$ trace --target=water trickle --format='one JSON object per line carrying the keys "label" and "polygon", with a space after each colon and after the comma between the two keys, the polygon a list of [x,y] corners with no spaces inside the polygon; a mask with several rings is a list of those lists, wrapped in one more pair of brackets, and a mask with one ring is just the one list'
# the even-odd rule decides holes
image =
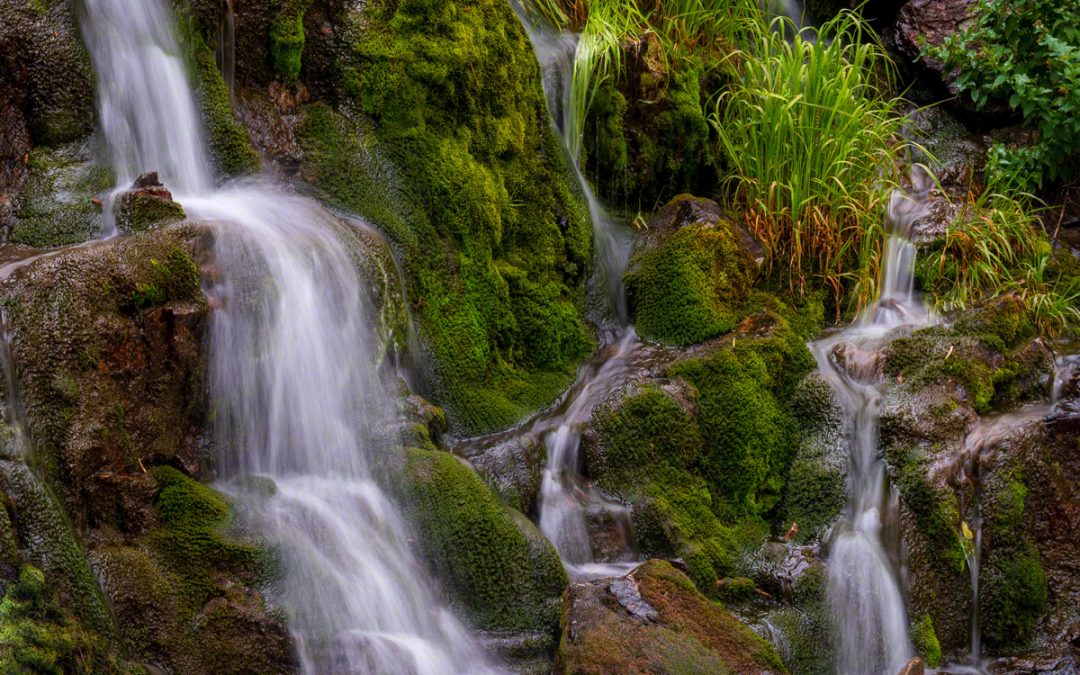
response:
{"label": "water trickle", "polygon": [[915,248],[910,239],[912,225],[924,212],[929,179],[914,168],[912,190],[893,194],[888,211],[888,237],[879,295],[850,328],[828,336],[810,345],[821,373],[835,391],[844,413],[849,454],[848,477],[848,503],[843,521],[837,526],[828,544],[828,593],[837,639],[837,666],[840,673],[897,673],[913,654],[901,578],[898,494],[890,487],[878,446],[881,392],[879,380],[880,351],[888,344],[888,332],[900,326],[921,327],[931,322],[933,316],[920,302],[913,288]]}
{"label": "water trickle", "polygon": [[[602,345],[596,357],[580,369],[576,381],[557,406],[535,418],[528,426],[534,432],[542,433],[547,453],[540,491],[540,529],[556,548],[571,574],[577,577],[607,576],[624,572],[637,557],[634,549],[628,508],[603,496],[584,479],[579,469],[581,435],[592,408],[627,378],[641,356],[641,343],[629,321],[622,276],[628,266],[632,244],[630,233],[610,218],[578,167],[582,130],[577,126],[583,101],[574,96],[573,80],[575,65],[589,47],[571,33],[555,31],[535,20],[517,2],[513,5],[527,31],[540,64],[550,114],[572,164],[587,203],[594,232],[594,273],[588,286],[593,318],[602,329]],[[589,520],[612,521],[622,540],[615,555],[600,553],[595,545],[595,528],[590,528]]]}
{"label": "water trickle", "polygon": [[208,223],[215,231],[214,255],[219,271],[209,292],[214,301],[209,344],[209,378],[225,489],[236,495],[242,520],[279,553],[283,573],[275,598],[287,611],[304,672],[351,672],[437,674],[491,672],[477,646],[463,626],[439,602],[427,574],[412,552],[407,525],[379,481],[400,460],[389,431],[396,406],[378,363],[385,348],[374,328],[380,322],[366,281],[360,277],[350,246],[357,244],[353,226],[314,203],[270,184],[250,181],[214,191],[198,117],[171,18],[163,0],[87,0],[83,29],[98,75],[102,122],[120,184],[146,170],[157,170],[193,219]]}
{"label": "water trickle", "polygon": [[216,61],[226,87],[230,102],[234,97],[235,75],[235,18],[233,4],[233,0],[225,0],[224,11],[219,29],[219,38],[216,53]]}

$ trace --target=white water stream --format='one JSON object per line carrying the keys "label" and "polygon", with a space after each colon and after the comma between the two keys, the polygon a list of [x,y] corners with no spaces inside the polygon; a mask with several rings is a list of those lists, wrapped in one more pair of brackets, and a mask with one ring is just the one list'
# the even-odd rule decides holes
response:
{"label": "white water stream", "polygon": [[810,345],[821,373],[834,390],[844,412],[849,453],[848,476],[848,503],[845,515],[828,544],[828,593],[837,641],[837,669],[841,674],[896,673],[913,655],[901,578],[897,495],[889,484],[879,448],[879,411],[882,392],[878,377],[879,353],[888,344],[888,332],[900,326],[922,327],[933,319],[913,290],[915,247],[909,240],[912,223],[923,214],[928,181],[917,168],[913,173],[914,187],[908,193],[895,192],[888,208],[889,232],[878,298],[850,328],[828,336]]}
{"label": "white water stream", "polygon": [[[608,215],[579,169],[582,130],[577,127],[577,107],[583,103],[572,95],[575,63],[583,46],[572,33],[555,31],[531,17],[518,3],[513,3],[532,43],[540,65],[549,111],[571,161],[588,208],[594,232],[594,272],[590,282],[589,295],[594,317],[601,329],[602,344],[597,356],[580,369],[576,380],[559,405],[536,418],[529,426],[535,432],[541,430],[547,454],[540,491],[539,528],[555,546],[570,574],[576,578],[611,576],[623,573],[636,563],[628,508],[603,496],[586,482],[579,469],[581,436],[593,407],[628,378],[642,346],[629,320],[622,277],[629,263],[632,239],[627,229],[619,226]],[[588,520],[591,514],[595,519],[615,522],[622,535],[622,550],[615,556],[601,554],[595,547]]]}
{"label": "white water stream", "polygon": [[[275,598],[287,610],[303,672],[447,674],[490,671],[477,645],[451,613],[440,605],[427,573],[412,553],[408,526],[376,479],[400,458],[386,439],[395,404],[377,364],[384,347],[375,331],[376,311],[350,251],[350,225],[314,203],[270,184],[254,181],[214,190],[200,122],[170,14],[163,0],[87,0],[82,27],[97,73],[102,125],[121,189],[142,172],[156,170],[192,219],[211,224],[215,233],[214,257],[219,271],[209,292],[214,307],[209,338],[210,385],[222,472],[239,503],[242,520],[280,554],[283,575]],[[268,477],[261,487],[251,488],[253,475]]]}

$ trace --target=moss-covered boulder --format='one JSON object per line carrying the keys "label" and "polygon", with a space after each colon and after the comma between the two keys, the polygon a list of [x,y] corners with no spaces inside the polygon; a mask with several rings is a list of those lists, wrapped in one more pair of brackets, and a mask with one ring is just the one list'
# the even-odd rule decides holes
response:
{"label": "moss-covered boulder", "polygon": [[757,546],[767,535],[795,447],[794,424],[787,406],[796,384],[812,367],[812,359],[801,336],[780,315],[770,311],[746,322],[740,330],[688,352],[676,352],[664,367],[615,391],[592,412],[591,430],[583,439],[586,470],[600,488],[632,506],[636,539],[646,554],[682,557],[687,562],[691,578],[705,594],[716,593],[718,578],[739,576],[743,550]]}
{"label": "moss-covered boulder", "polygon": [[473,433],[505,426],[550,402],[571,380],[576,362],[592,348],[581,312],[592,253],[590,226],[574,180],[548,121],[538,67],[529,42],[510,6],[496,0],[370,3],[336,17],[337,63],[336,107],[310,105],[298,130],[305,157],[299,172],[336,204],[369,217],[388,232],[403,255],[413,305],[431,364],[429,382],[433,401],[446,407],[452,429]]}
{"label": "moss-covered boulder", "polygon": [[571,585],[567,595],[563,632],[555,668],[556,673],[600,674],[622,672],[690,673],[787,673],[773,647],[719,605],[701,594],[687,577],[662,560],[651,560],[621,579]]}
{"label": "moss-covered boulder", "polygon": [[559,626],[562,594],[567,584],[566,574],[553,547],[528,520],[501,504],[476,473],[454,455],[440,451],[408,449],[402,491],[421,539],[424,556],[450,588],[454,600],[462,605],[479,628],[497,631],[533,631],[554,636]]}
{"label": "moss-covered boulder", "polygon": [[842,512],[847,500],[846,478],[848,457],[843,415],[835,394],[827,382],[814,371],[800,382],[792,397],[790,404],[798,438],[797,445],[783,489],[783,503],[784,521],[797,525],[796,541],[809,542],[821,538]]}
{"label": "moss-covered boulder", "polygon": [[173,672],[272,673],[294,673],[296,665],[289,634],[281,618],[270,612],[262,595],[253,589],[269,583],[275,570],[272,555],[255,543],[241,539],[231,526],[232,513],[223,496],[171,467],[161,466],[151,471],[157,487],[154,507],[157,525],[139,537],[104,541],[90,555],[110,601],[119,632],[129,653],[143,661],[159,664]]}
{"label": "moss-covered boulder", "polygon": [[26,182],[14,198],[17,205],[12,224],[8,232],[8,241],[35,247],[52,247],[82,242],[100,234],[102,226],[102,210],[100,197],[113,185],[110,172],[93,162],[88,144],[83,141],[55,147],[36,147],[28,155]]}
{"label": "moss-covered boulder", "polygon": [[670,203],[655,216],[635,245],[633,256],[624,278],[630,314],[639,333],[644,337],[678,345],[695,344],[730,331],[750,312],[748,300],[757,276],[760,248],[747,232],[722,214],[715,204],[707,200],[684,196]]}
{"label": "moss-covered boulder", "polygon": [[72,4],[64,0],[10,0],[0,4],[0,42],[13,51],[13,66],[24,73],[26,117],[34,144],[51,146],[77,140],[88,134],[93,128],[95,87],[89,57],[80,39]]}

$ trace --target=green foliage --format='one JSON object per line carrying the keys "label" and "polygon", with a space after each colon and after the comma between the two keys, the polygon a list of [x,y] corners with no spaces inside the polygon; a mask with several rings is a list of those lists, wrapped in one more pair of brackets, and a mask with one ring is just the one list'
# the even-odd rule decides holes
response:
{"label": "green foliage", "polygon": [[45,675],[64,675],[100,672],[117,672],[115,665],[108,654],[104,642],[86,631],[57,607],[46,586],[44,574],[36,568],[26,564],[20,571],[18,580],[10,585],[0,604],[0,671],[7,673],[29,673]]}
{"label": "green foliage", "polygon": [[927,53],[943,60],[948,68],[957,70],[955,85],[960,91],[969,93],[976,106],[982,108],[992,101],[1006,101],[1013,110],[1022,113],[1026,124],[1037,129],[1039,138],[1033,146],[1011,149],[999,144],[991,148],[987,172],[992,181],[1024,190],[1040,187],[1049,182],[1069,181],[1080,166],[1080,7],[1073,3],[1050,0],[979,0],[971,6],[974,19],[969,26],[946,38],[942,46],[925,48]]}
{"label": "green foliage", "polygon": [[[660,58],[678,78],[688,78],[675,85],[675,89],[689,95],[696,93],[697,75],[702,63],[707,62],[716,68],[734,69],[728,58],[746,34],[760,30],[761,14],[756,2],[749,0],[681,0],[674,2],[623,0],[588,0],[582,3],[565,0],[532,0],[525,3],[531,14],[557,28],[571,30],[579,34],[571,90],[568,137],[572,156],[575,160],[581,156],[582,133],[589,110],[605,83],[619,78],[625,68],[629,45],[635,46],[648,39],[657,39],[661,46]],[[701,116],[700,100],[694,100],[687,105],[675,100],[674,115],[685,120]],[[671,119],[677,126],[680,120]]]}
{"label": "green foliage", "polygon": [[898,102],[878,87],[884,71],[887,88],[891,67],[882,48],[864,22],[853,12],[845,11],[819,28],[794,32],[781,18],[745,52],[742,77],[720,99],[712,119],[725,159],[731,169],[729,204],[745,213],[745,221],[766,250],[768,266],[794,291],[818,284],[834,291],[839,312],[842,296],[850,292],[852,304],[862,306],[874,297],[886,198],[898,181],[895,157],[903,119],[897,114]]}
{"label": "green foliage", "polygon": [[593,347],[580,313],[592,254],[589,221],[546,116],[539,73],[529,42],[509,6],[495,0],[477,0],[467,3],[409,0],[395,5],[366,7],[358,41],[343,63],[343,92],[353,91],[355,99],[342,108],[362,110],[371,124],[345,118],[321,107],[312,107],[301,135],[304,146],[316,149],[304,171],[338,203],[369,216],[388,231],[403,254],[413,305],[431,360],[433,397],[448,410],[451,425],[459,432],[476,433],[506,426],[550,401],[569,383],[578,360]]}
{"label": "green foliage", "polygon": [[911,631],[912,639],[916,652],[930,668],[936,668],[941,664],[942,652],[941,646],[936,634],[932,619],[929,615],[924,615],[913,624]]}
{"label": "green foliage", "polygon": [[561,597],[568,581],[556,551],[526,518],[518,517],[505,507],[476,474],[459,459],[447,452],[409,449],[404,479],[404,494],[415,515],[413,521],[418,529],[429,561],[448,582],[479,626],[492,630],[524,629],[554,632],[560,624]]}
{"label": "green foliage", "polygon": [[966,567],[966,555],[960,536],[961,520],[955,494],[946,488],[933,485],[926,477],[930,460],[918,449],[896,451],[890,458],[891,463],[898,468],[898,485],[902,500],[914,516],[916,525],[929,542],[930,554],[943,568],[960,579]]}
{"label": "green foliage", "polygon": [[142,310],[174,301],[195,300],[201,297],[201,277],[200,272],[188,253],[178,246],[169,251],[164,261],[151,258],[148,263],[150,270],[150,281],[137,285],[128,298],[128,303],[136,310]]}
{"label": "green foliage", "polygon": [[638,331],[645,337],[678,345],[695,344],[732,330],[748,312],[747,301],[756,273],[754,261],[738,245],[733,224],[726,219],[714,224],[697,224],[681,228],[658,246],[635,257],[624,279],[630,311]]}
{"label": "green foliage", "polygon": [[997,296],[1012,294],[1019,298],[1034,322],[1043,333],[1053,336],[1074,331],[1080,326],[1080,272],[1066,251],[1055,252],[1040,223],[1021,201],[992,190],[988,190],[977,197],[970,197],[950,224],[942,241],[927,253],[921,255],[917,274],[920,285],[941,309],[948,310],[960,308]]}

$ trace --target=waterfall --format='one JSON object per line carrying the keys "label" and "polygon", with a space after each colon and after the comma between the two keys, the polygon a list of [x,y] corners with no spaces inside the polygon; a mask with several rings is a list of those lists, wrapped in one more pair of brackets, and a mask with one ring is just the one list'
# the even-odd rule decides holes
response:
{"label": "waterfall", "polygon": [[877,378],[880,351],[888,344],[888,332],[899,326],[921,327],[933,320],[929,311],[920,302],[913,288],[915,248],[910,239],[911,224],[925,212],[925,196],[930,180],[920,169],[912,168],[913,188],[907,192],[894,191],[888,209],[888,236],[879,295],[850,328],[817,341],[810,346],[821,373],[835,391],[844,413],[848,448],[848,502],[844,518],[830,539],[828,555],[828,595],[837,637],[837,668],[842,674],[897,673],[913,654],[901,577],[898,496],[890,485],[879,449],[879,412],[882,393]]}
{"label": "waterfall", "polygon": [[377,479],[392,469],[399,456],[389,435],[396,404],[377,364],[383,347],[375,330],[375,308],[348,246],[351,225],[312,202],[267,183],[251,181],[214,190],[201,128],[171,17],[163,0],[88,0],[82,28],[97,71],[102,124],[120,186],[143,171],[157,170],[193,219],[209,224],[215,232],[214,256],[218,268],[209,291],[213,308],[209,342],[209,377],[224,490],[233,493],[242,521],[272,547],[281,563],[282,577],[274,595],[287,612],[304,672],[447,673],[488,672],[483,656],[462,625],[438,602],[436,592],[410,546],[408,527]]}
{"label": "waterfall", "polygon": [[[512,4],[528,34],[539,62],[549,110],[586,201],[594,232],[594,274],[590,280],[589,295],[595,321],[600,325],[602,343],[598,356],[580,369],[574,384],[563,398],[563,404],[534,419],[531,428],[545,430],[542,435],[547,453],[540,489],[539,527],[556,548],[571,575],[576,578],[614,575],[626,571],[637,557],[633,546],[628,508],[609,499],[587,484],[579,469],[581,435],[591,411],[611,390],[626,380],[642,345],[630,323],[622,276],[629,264],[632,242],[628,232],[609,217],[579,168],[582,129],[578,129],[579,107],[585,103],[573,95],[575,64],[588,45],[569,32],[555,31],[533,19],[518,2]],[[590,516],[614,520],[624,533],[622,551],[613,558],[594,551],[588,520]]]}

